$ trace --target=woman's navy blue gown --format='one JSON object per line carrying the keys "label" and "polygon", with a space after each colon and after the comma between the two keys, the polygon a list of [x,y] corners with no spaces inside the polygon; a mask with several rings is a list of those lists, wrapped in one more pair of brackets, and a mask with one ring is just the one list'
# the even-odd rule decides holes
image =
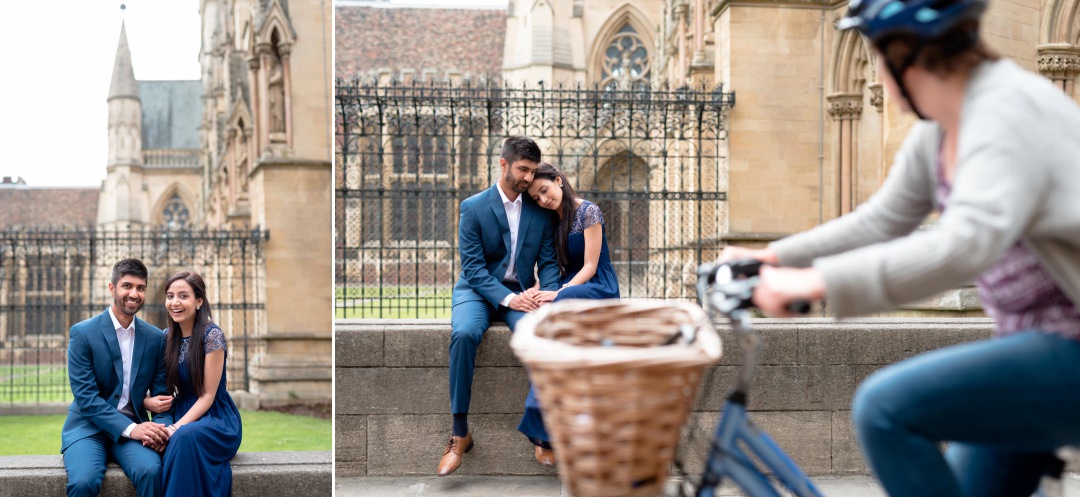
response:
{"label": "woman's navy blue gown", "polygon": [[[570,299],[611,299],[620,297],[617,277],[610,259],[602,212],[598,206],[585,199],[575,212],[575,218],[567,238],[567,249],[568,263],[560,283],[564,284],[573,279],[583,267],[585,254],[584,230],[598,223],[602,226],[602,244],[595,274],[585,283],[564,288],[559,291],[555,301]],[[531,439],[532,443],[542,442],[545,447],[550,438],[543,424],[541,409],[535,393],[535,388],[531,387],[525,403],[525,412],[517,429]]]}
{"label": "woman's navy blue gown", "polygon": [[[232,492],[232,474],[230,460],[236,453],[241,443],[242,428],[240,414],[226,388],[227,380],[226,372],[223,368],[213,404],[201,418],[178,428],[171,436],[162,460],[162,480],[165,496],[229,496]],[[184,338],[181,346],[179,367],[180,381],[179,395],[174,399],[173,412],[174,420],[180,420],[191,408],[197,399],[185,358],[191,338]],[[224,333],[216,324],[210,323],[205,330],[204,354],[226,348]]]}

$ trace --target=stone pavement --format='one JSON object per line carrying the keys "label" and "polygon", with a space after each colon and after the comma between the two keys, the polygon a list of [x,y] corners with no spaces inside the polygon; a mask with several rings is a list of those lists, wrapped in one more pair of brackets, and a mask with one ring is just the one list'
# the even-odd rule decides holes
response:
{"label": "stone pavement", "polygon": [[[337,478],[335,497],[534,497],[570,497],[557,478],[542,476],[465,476],[441,478],[422,476],[410,477],[383,477]],[[817,477],[815,482],[827,497],[884,497],[884,493],[872,479],[866,476],[845,477]],[[742,494],[726,485],[718,492],[717,496],[737,496]],[[671,484],[667,495],[674,495],[675,487]]]}
{"label": "stone pavement", "polygon": [[[376,477],[336,478],[335,497],[570,497],[555,476],[454,476],[443,478],[427,476],[406,477]],[[815,483],[826,497],[885,497],[884,493],[875,481],[867,476],[824,476],[814,478]],[[1065,479],[1066,497],[1080,496],[1080,474],[1067,474]],[[725,486],[720,489],[718,496],[738,496],[743,495],[735,489]],[[669,485],[668,495],[674,495],[674,485]]]}

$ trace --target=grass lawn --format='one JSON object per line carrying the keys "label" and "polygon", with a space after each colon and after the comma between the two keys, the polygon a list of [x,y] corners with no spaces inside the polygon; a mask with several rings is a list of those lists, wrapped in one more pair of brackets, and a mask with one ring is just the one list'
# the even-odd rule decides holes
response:
{"label": "grass lawn", "polygon": [[335,288],[336,300],[335,318],[400,319],[450,319],[452,288],[416,287],[397,287],[387,286],[382,288],[376,287],[361,287]]}
{"label": "grass lawn", "polygon": [[450,319],[451,299],[447,298],[400,298],[363,301],[336,308],[335,313],[336,319],[349,318],[376,319]]}
{"label": "grass lawn", "polygon": [[389,282],[383,286],[341,287],[335,287],[335,299],[368,299],[414,297],[420,296],[425,297],[439,297],[450,298],[452,294],[452,281],[443,286],[434,287],[430,286],[410,286],[406,284],[398,285]]}
{"label": "grass lawn", "polygon": [[51,365],[29,366],[0,366],[0,403],[6,404],[17,403],[37,403],[70,402],[72,398],[65,364]]}
{"label": "grass lawn", "polygon": [[[314,451],[332,450],[331,420],[263,411],[241,411],[243,426],[243,440],[239,452]],[[0,455],[46,455],[59,454],[61,431],[66,415],[51,415],[47,416],[0,416]]]}

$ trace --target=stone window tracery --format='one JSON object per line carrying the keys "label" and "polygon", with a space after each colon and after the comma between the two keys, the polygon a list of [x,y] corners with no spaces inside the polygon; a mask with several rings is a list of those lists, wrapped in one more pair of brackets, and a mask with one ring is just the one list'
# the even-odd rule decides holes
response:
{"label": "stone window tracery", "polygon": [[176,230],[188,228],[190,223],[190,214],[188,208],[178,194],[174,193],[164,206],[162,213],[163,224],[166,228]]}
{"label": "stone window tracery", "polygon": [[646,85],[648,81],[650,69],[650,60],[648,48],[632,25],[628,21],[611,39],[605,48],[601,63],[601,85],[605,88],[633,88]]}

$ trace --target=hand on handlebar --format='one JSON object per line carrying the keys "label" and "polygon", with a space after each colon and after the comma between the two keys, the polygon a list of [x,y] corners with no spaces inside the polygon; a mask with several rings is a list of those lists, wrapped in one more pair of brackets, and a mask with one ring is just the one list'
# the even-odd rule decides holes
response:
{"label": "hand on handlebar", "polygon": [[761,266],[758,286],[754,289],[753,298],[754,304],[767,315],[774,317],[790,317],[795,315],[790,308],[791,304],[801,301],[818,301],[825,297],[825,283],[821,274],[816,268],[796,268]]}
{"label": "hand on handlebar", "polygon": [[778,256],[769,248],[755,249],[737,246],[726,246],[722,252],[716,263],[723,263],[741,260],[757,260],[772,265],[778,265]]}

